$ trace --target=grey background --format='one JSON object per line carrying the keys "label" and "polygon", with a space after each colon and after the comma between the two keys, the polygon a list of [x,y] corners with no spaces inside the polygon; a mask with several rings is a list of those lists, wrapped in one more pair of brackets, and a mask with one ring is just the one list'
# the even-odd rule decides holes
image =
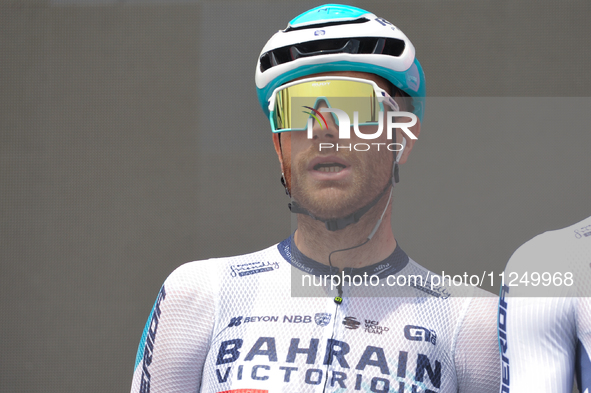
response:
{"label": "grey background", "polygon": [[[0,376],[1,392],[121,392],[128,391],[140,334],[161,283],[175,267],[189,260],[251,252],[279,241],[290,234],[290,221],[269,129],[256,100],[253,75],[257,55],[268,38],[299,13],[320,3],[313,2],[227,1],[53,1],[2,1],[0,9]],[[588,71],[591,3],[584,1],[414,1],[351,2],[393,22],[412,39],[426,74],[429,99],[421,135],[409,163],[401,169],[401,185],[396,189],[393,225],[400,244],[415,260],[434,270],[481,273],[483,269],[500,271],[515,248],[539,232],[570,225],[590,215],[589,130],[591,77]]]}

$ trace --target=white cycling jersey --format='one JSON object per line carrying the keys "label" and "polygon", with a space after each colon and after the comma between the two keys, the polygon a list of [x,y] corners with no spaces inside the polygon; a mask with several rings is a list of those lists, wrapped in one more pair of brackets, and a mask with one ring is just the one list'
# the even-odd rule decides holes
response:
{"label": "white cycling jersey", "polygon": [[[270,248],[247,255],[188,263],[175,270],[162,286],[140,342],[133,379],[132,392],[340,392],[393,392],[400,393],[497,392],[499,388],[500,365],[496,335],[496,308],[498,300],[478,288],[430,285],[429,272],[414,262],[398,247],[390,257],[380,263],[359,269],[345,269],[344,273],[358,277],[375,275],[377,286],[348,284],[342,287],[342,304],[335,303],[336,290],[324,285],[310,286],[307,297],[293,297],[292,290],[300,281],[303,272],[317,279],[337,271],[303,256],[295,247],[290,238]],[[387,285],[388,275],[424,278],[404,288]]]}
{"label": "white cycling jersey", "polygon": [[575,376],[580,392],[591,393],[591,364],[589,356],[591,349],[591,216],[581,222],[560,230],[546,232],[525,243],[513,254],[505,270],[505,281],[501,292],[499,312],[499,336],[502,355],[502,383],[501,392],[519,393],[534,392],[571,393]]}

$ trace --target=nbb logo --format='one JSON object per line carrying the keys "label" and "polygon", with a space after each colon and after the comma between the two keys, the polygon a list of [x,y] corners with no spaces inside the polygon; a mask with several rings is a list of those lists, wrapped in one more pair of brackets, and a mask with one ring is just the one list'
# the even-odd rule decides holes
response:
{"label": "nbb logo", "polygon": [[[382,134],[384,130],[384,116],[382,111],[379,112],[377,130],[372,133],[362,133],[359,128],[358,111],[353,111],[353,127],[347,113],[341,109],[333,108],[321,108],[317,110],[311,107],[305,107],[313,112],[304,112],[312,116],[308,118],[307,127],[307,139],[314,139],[313,118],[315,118],[321,129],[328,128],[328,124],[322,113],[332,113],[338,119],[339,135],[340,140],[351,139],[351,127],[356,136],[361,139],[368,140],[373,140],[379,138]],[[417,123],[417,119],[416,115],[410,112],[388,111],[386,115],[386,127],[387,139],[392,140],[395,128],[400,128],[410,139],[415,140],[419,138],[409,129]],[[389,151],[400,151],[404,149],[404,145],[399,143],[360,143],[345,145],[341,145],[337,143],[335,149],[347,150],[366,151],[370,149],[372,144],[377,146],[378,151],[384,144]],[[331,143],[319,143],[319,150],[331,148],[335,148],[335,144]],[[401,117],[411,119],[407,122],[397,122],[396,119]]]}

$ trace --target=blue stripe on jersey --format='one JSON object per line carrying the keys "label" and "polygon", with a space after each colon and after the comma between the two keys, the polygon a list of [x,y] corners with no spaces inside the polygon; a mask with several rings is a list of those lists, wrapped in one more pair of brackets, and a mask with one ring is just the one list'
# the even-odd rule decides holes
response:
{"label": "blue stripe on jersey", "polygon": [[580,392],[584,392],[588,389],[591,389],[591,361],[587,352],[584,346],[580,340],[578,340],[576,351],[576,364],[575,362],[576,379],[579,391]]}
{"label": "blue stripe on jersey", "polygon": [[144,352],[146,340],[149,328],[152,322],[152,320],[156,306],[160,297],[160,292],[156,299],[150,313],[144,328],[138,348],[136,358],[134,369],[134,372],[144,356]]}

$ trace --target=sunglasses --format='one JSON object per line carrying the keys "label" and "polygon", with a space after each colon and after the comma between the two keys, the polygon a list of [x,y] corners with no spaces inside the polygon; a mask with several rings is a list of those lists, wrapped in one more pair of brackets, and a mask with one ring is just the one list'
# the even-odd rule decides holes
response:
{"label": "sunglasses", "polygon": [[[321,107],[334,108],[344,111],[352,120],[356,117],[358,126],[371,125],[378,125],[380,112],[384,112],[384,104],[388,105],[393,111],[398,111],[399,107],[395,101],[386,91],[370,80],[347,77],[315,77],[295,81],[281,86],[274,90],[269,101],[269,119],[273,133],[292,131],[306,131],[310,117],[321,124],[327,124],[323,114],[317,110]],[[334,122],[338,126],[338,117],[331,113]]]}

